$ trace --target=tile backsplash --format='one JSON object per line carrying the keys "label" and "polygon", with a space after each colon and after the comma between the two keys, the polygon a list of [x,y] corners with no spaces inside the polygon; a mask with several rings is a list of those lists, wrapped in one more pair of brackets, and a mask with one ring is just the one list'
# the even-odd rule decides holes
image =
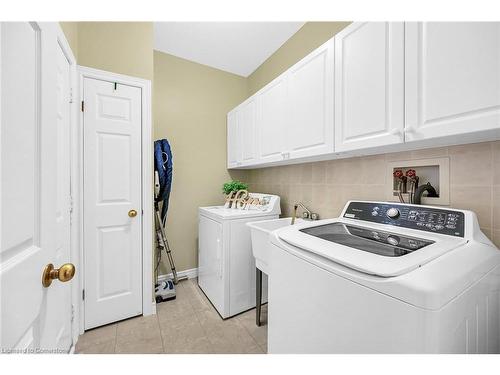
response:
{"label": "tile backsplash", "polygon": [[472,144],[378,155],[259,169],[246,171],[242,179],[248,182],[251,191],[276,194],[281,197],[282,216],[290,216],[294,202],[302,202],[322,218],[338,217],[347,200],[352,199],[386,201],[386,179],[392,177],[387,175],[387,163],[396,160],[411,160],[441,157],[450,157],[450,207],[476,211],[482,231],[500,248],[500,141]]}

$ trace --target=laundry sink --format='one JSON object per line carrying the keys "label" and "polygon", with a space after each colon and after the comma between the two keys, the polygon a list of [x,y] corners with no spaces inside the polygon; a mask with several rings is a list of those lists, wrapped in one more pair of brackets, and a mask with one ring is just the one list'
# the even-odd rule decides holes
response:
{"label": "laundry sink", "polygon": [[[252,251],[256,261],[256,267],[265,273],[269,275],[268,268],[270,249],[271,244],[269,239],[270,233],[283,227],[291,225],[291,217],[278,219],[250,222],[245,225],[250,226],[251,233]],[[301,219],[296,219],[296,223],[304,220]]]}

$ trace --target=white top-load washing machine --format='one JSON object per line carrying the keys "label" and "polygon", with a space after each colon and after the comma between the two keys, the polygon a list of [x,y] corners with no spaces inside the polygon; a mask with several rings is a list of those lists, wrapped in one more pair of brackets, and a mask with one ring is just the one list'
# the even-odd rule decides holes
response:
{"label": "white top-load washing machine", "polygon": [[500,252],[480,230],[476,215],[469,211],[415,205],[378,202],[349,201],[339,218],[302,223],[277,230],[271,234],[268,327],[268,349],[270,353],[499,353],[499,335]]}
{"label": "white top-load washing machine", "polygon": [[[280,207],[280,199],[277,195],[250,193],[251,197],[262,199],[265,204],[251,209],[235,209],[222,206],[199,207],[198,284],[222,317],[227,318],[252,308],[256,305],[256,279],[255,259],[252,253],[250,228],[246,226],[247,222],[278,218],[281,212]],[[267,287],[262,290],[267,291]]]}

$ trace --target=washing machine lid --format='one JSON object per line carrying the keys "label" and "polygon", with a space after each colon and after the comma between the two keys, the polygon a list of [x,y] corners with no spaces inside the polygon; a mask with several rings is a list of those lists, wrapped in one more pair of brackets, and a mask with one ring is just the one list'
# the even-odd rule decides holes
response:
{"label": "washing machine lid", "polygon": [[227,208],[223,206],[212,206],[210,207],[200,207],[199,210],[200,214],[210,217],[217,220],[231,220],[235,219],[253,217],[257,217],[269,215],[276,215],[276,214],[267,210],[243,210]]}
{"label": "washing machine lid", "polygon": [[428,233],[424,235],[418,231],[378,224],[360,225],[360,223],[340,218],[336,219],[324,220],[314,223],[309,222],[281,229],[277,234],[280,239],[294,246],[299,249],[313,253],[325,258],[325,261],[332,261],[355,270],[368,274],[385,277],[392,277],[407,273],[466,243],[466,239]]}
{"label": "washing machine lid", "polygon": [[199,207],[199,214],[202,215],[207,216],[215,220],[230,220],[243,218],[267,216],[270,215],[277,215],[281,214],[280,203],[280,197],[276,195],[260,193],[249,193],[249,197],[259,199],[261,203],[257,205],[249,205],[244,208],[228,208],[224,206],[219,206]]}

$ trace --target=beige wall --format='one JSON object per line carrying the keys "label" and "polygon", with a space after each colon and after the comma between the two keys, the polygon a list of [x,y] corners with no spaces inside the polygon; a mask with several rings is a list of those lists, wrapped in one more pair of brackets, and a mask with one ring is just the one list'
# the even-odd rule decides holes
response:
{"label": "beige wall", "polygon": [[248,77],[249,96],[253,94],[308,54],[328,40],[345,27],[351,22],[308,22],[259,67]]}
{"label": "beige wall", "polygon": [[[226,168],[226,113],[245,99],[247,92],[247,83],[245,78],[159,52],[154,51],[154,90],[153,95],[155,112],[154,139],[167,138],[172,146],[174,167],[173,182],[168,215],[167,234],[174,254],[177,270],[183,270],[197,267],[198,207],[202,206],[223,204],[223,196],[221,192],[222,184],[232,178],[239,178],[242,173],[236,173],[231,177]],[[160,273],[167,272],[165,256]]]}
{"label": "beige wall", "polygon": [[412,160],[433,157],[450,157],[450,207],[468,209],[477,213],[482,231],[500,247],[500,141],[408,152],[328,161],[252,170],[246,177],[252,191],[271,193],[281,195],[283,215],[289,216],[294,203],[300,201],[324,218],[339,216],[344,204],[351,199],[374,200],[386,200],[385,184],[387,176],[387,162],[397,160]]}
{"label": "beige wall", "polygon": [[153,76],[153,22],[78,22],[78,51],[79,65],[90,67],[152,80]]}
{"label": "beige wall", "polygon": [[78,62],[78,23],[76,22],[60,22],[60,25],[63,31],[75,57]]}
{"label": "beige wall", "polygon": [[60,22],[61,26],[71,47],[79,65],[151,80],[153,79],[153,49],[154,35],[152,22]]}

